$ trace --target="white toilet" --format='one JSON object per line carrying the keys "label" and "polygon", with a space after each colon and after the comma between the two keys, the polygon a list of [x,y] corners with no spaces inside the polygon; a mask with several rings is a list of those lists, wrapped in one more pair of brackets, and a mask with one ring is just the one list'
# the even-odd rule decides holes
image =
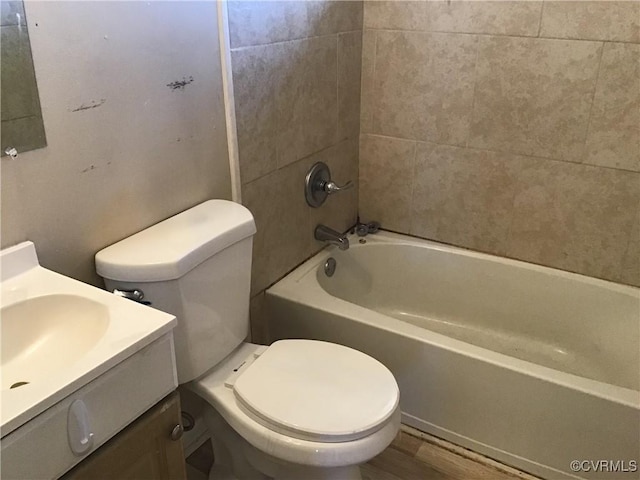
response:
{"label": "white toilet", "polygon": [[212,437],[215,464],[209,478],[266,479],[360,479],[359,465],[374,457],[391,443],[400,425],[399,394],[397,383],[389,370],[376,360],[358,351],[331,343],[307,340],[281,340],[267,347],[244,342],[248,332],[252,238],[256,230],[251,213],[241,205],[223,200],[211,200],[192,208],[102,250],[96,256],[97,272],[104,278],[108,289],[141,290],[153,307],[174,314],[179,322],[174,332],[178,381],[195,392],[211,406],[204,416]]}

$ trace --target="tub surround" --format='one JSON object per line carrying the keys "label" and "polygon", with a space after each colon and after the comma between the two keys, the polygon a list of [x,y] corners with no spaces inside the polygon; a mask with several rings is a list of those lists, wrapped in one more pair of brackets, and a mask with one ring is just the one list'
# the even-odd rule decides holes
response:
{"label": "tub surround", "polygon": [[[230,41],[243,203],[254,215],[258,231],[254,241],[252,276],[252,327],[254,340],[263,341],[265,337],[259,313],[264,289],[324,246],[312,238],[315,227],[320,222],[342,232],[355,223],[357,214],[358,143],[359,127],[362,30],[362,1],[286,1],[280,2],[228,1]],[[336,181],[340,184],[353,179],[356,188],[328,200],[321,208],[313,209],[306,204],[301,186],[308,169],[319,160],[328,164]]]}
{"label": "tub surround", "polygon": [[522,2],[365,1],[363,38],[359,214],[364,220],[375,219],[391,230],[632,285],[640,285],[640,131],[640,2]]}
{"label": "tub surround", "polygon": [[[347,252],[331,247],[309,260],[266,292],[271,311],[269,328],[272,338],[313,338],[345,344],[375,357],[391,369],[400,385],[403,423],[545,478],[575,478],[568,465],[572,459],[595,458],[635,459],[640,448],[637,421],[640,411],[638,369],[640,290],[579,275],[474,252],[387,232],[367,237],[365,245],[355,241]],[[321,268],[330,255],[338,261],[335,274],[329,279]],[[580,473],[585,478],[599,478]]]}

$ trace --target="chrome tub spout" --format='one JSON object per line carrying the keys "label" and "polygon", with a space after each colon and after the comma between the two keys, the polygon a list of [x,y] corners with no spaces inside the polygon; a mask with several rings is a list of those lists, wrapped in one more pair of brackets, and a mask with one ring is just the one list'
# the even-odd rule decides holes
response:
{"label": "chrome tub spout", "polygon": [[346,235],[340,233],[326,226],[322,225],[318,225],[315,230],[314,235],[315,239],[321,241],[329,243],[337,246],[341,250],[347,250],[349,247],[349,241]]}

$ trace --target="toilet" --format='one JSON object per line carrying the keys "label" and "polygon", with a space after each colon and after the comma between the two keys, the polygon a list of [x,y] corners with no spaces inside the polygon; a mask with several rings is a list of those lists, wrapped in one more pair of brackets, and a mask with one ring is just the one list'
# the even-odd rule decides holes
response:
{"label": "toilet", "polygon": [[256,231],[252,215],[244,206],[225,200],[209,200],[104,249],[96,254],[96,268],[109,290],[140,290],[151,306],[175,315],[179,321],[174,333],[178,381],[206,401],[205,421],[212,438],[215,461],[209,479],[281,479],[285,480],[360,479],[359,466],[384,450],[395,437],[400,425],[399,390],[392,373],[376,360],[354,349],[326,342],[297,339],[276,341],[270,347],[248,343],[252,238]]}

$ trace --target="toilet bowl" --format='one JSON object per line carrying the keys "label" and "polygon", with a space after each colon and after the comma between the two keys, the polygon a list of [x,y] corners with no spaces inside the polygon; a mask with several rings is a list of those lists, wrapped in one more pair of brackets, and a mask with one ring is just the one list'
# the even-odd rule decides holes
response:
{"label": "toilet bowl", "polygon": [[[281,340],[269,347],[244,343],[219,365],[186,386],[212,406],[204,415],[213,437],[214,453],[217,461],[235,472],[238,479],[274,478],[279,479],[360,479],[359,466],[378,454],[391,443],[400,425],[399,397],[396,383],[389,371],[377,361],[355,350],[330,343],[306,340]],[[292,369],[286,379],[276,373],[282,370],[281,362],[289,362]],[[262,404],[248,406],[242,394]],[[345,360],[350,360],[347,371],[339,365]]]}
{"label": "toilet bowl", "polygon": [[245,343],[249,328],[249,306],[252,238],[257,229],[250,212],[241,205],[223,200],[210,200],[144,230],[96,253],[96,267],[108,289],[138,290],[153,307],[174,314],[179,320],[174,332],[178,381],[204,399],[209,406],[204,417],[212,438],[215,459],[210,478],[247,480],[278,479],[283,480],[360,479],[359,465],[374,457],[390,444],[399,429],[400,419],[398,386],[391,372],[378,361],[354,349],[330,343],[310,340],[282,340],[267,346]]}

